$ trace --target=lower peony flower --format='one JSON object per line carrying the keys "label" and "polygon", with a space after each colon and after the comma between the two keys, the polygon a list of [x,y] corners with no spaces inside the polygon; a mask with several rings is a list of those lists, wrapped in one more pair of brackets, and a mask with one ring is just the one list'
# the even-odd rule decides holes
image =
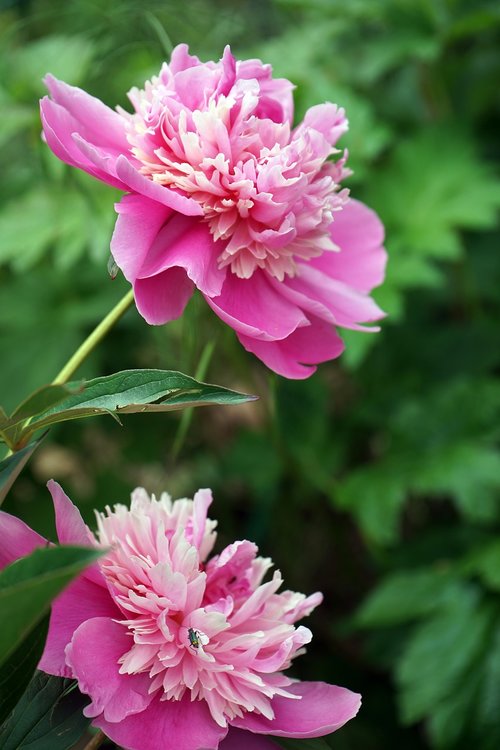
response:
{"label": "lower peony flower", "polygon": [[[321,682],[296,682],[283,673],[311,639],[311,630],[294,624],[309,613],[323,600],[319,592],[308,597],[291,591],[278,592],[283,580],[277,570],[267,582],[263,582],[272,560],[258,556],[255,544],[245,540],[232,543],[217,555],[209,557],[216,538],[215,522],[206,517],[212,499],[210,490],[199,490],[193,500],[172,500],[164,493],[158,501],[139,488],[132,495],[131,506],[117,505],[97,515],[97,531],[95,535],[86,527],[78,511],[56,482],[48,483],[55,506],[57,532],[60,543],[103,546],[106,550],[100,561],[89,568],[60,595],[53,604],[47,641],[39,668],[50,674],[75,678],[81,691],[91,699],[84,713],[116,743],[127,750],[272,750],[276,747],[269,736],[307,738],[330,734],[358,713],[360,696],[346,689]],[[2,512],[0,516],[1,537],[0,568],[47,542],[18,519]]]}
{"label": "lower peony flower", "polygon": [[227,46],[221,61],[204,63],[188,53],[187,45],[178,45],[155,78],[128,92],[134,111],[113,110],[81,90],[47,75],[46,82],[50,95],[41,101],[41,114],[46,142],[59,158],[128,193],[116,205],[118,217],[110,248],[117,264],[133,286],[137,309],[149,324],[162,324],[181,315],[196,286],[214,312],[235,331],[242,345],[273,370],[291,379],[311,376],[317,364],[340,356],[344,345],[335,327],[367,330],[360,325],[378,320],[384,315],[368,294],[383,281],[386,255],[382,245],[384,230],[375,213],[350,197],[340,183],[348,174],[345,155],[335,145],[348,126],[344,110],[328,102],[309,109],[300,125],[293,127],[293,86],[287,79],[273,79],[271,67],[256,59],[236,61]]}

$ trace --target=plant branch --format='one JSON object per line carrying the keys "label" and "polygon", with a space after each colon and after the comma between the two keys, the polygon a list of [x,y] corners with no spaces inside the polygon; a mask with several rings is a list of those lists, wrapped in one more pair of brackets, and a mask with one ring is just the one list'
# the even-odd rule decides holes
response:
{"label": "plant branch", "polygon": [[102,731],[98,731],[90,740],[84,747],[83,750],[97,750],[106,738]]}
{"label": "plant branch", "polygon": [[131,288],[127,293],[108,314],[97,326],[68,361],[53,381],[53,384],[61,384],[66,383],[106,334],[123,315],[133,302],[133,291]]}

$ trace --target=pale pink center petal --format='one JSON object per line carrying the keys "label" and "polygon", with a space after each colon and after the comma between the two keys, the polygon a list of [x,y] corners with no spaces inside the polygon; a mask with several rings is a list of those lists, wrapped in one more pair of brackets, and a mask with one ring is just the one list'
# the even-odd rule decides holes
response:
{"label": "pale pink center petal", "polygon": [[212,499],[210,490],[199,490],[193,501],[187,499],[174,502],[165,494],[158,499],[150,498],[144,490],[135,490],[130,509],[120,504],[98,516],[97,542],[110,549],[99,563],[110,593],[122,616],[114,619],[122,634],[115,661],[117,690],[123,684],[117,676],[149,676],[149,693],[161,701],[182,701],[187,696],[193,701],[204,700],[215,723],[223,728],[235,718],[251,712],[273,719],[272,701],[277,696],[297,700],[287,689],[291,681],[281,674],[312,637],[308,628],[294,626],[295,620],[311,611],[322,599],[318,594],[308,598],[290,591],[278,593],[282,580],[278,571],[269,582],[261,582],[272,562],[257,556],[257,546],[247,541],[236,542],[205,563],[215,541],[215,523],[206,517]]}
{"label": "pale pink center petal", "polygon": [[132,115],[123,112],[130,149],[143,174],[157,186],[169,188],[167,192],[189,197],[200,207],[214,240],[221,241],[218,258],[219,268],[228,268],[240,278],[250,278],[259,267],[280,280],[296,273],[296,259],[308,259],[336,249],[328,233],[334,215],[347,201],[347,190],[340,190],[340,181],[349,172],[344,168],[345,156],[335,162],[326,162],[329,156],[338,153],[333,144],[348,127],[344,111],[331,103],[311,108],[300,126],[291,131],[291,83],[272,79],[271,68],[257,61],[236,62],[227,48],[220,63],[202,63],[179,48],[169,64],[164,64],[159,74],[146,83],[143,90],[134,89],[128,94],[136,112]]}

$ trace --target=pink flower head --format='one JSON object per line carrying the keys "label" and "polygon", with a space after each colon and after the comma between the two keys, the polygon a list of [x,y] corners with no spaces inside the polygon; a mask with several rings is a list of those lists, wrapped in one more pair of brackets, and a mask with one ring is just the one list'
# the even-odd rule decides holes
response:
{"label": "pink flower head", "polygon": [[[84,713],[114,741],[127,750],[164,750],[166,746],[181,750],[255,748],[273,748],[268,740],[253,736],[262,734],[289,737],[316,737],[335,731],[358,712],[360,696],[346,689],[319,682],[296,682],[283,673],[311,639],[311,631],[294,623],[308,614],[323,600],[319,592],[308,597],[291,591],[278,592],[283,580],[278,570],[267,582],[262,581],[272,565],[270,558],[258,557],[256,545],[246,540],[233,543],[209,559],[216,538],[215,523],[206,517],[212,498],[210,490],[199,490],[193,500],[172,500],[164,493],[158,501],[141,489],[134,491],[130,508],[119,504],[97,515],[97,531],[95,537],[83,522],[78,511],[56,482],[48,483],[54,501],[59,542],[102,546],[107,550],[99,562],[88,569],[57,598],[53,605],[48,637],[39,668],[50,674],[75,678],[81,691],[91,699]],[[17,518],[0,512],[0,528],[3,544],[0,554],[0,568],[47,542]]]}
{"label": "pink flower head", "polygon": [[81,90],[48,76],[46,81],[51,97],[41,100],[41,113],[46,141],[58,157],[127,192],[116,206],[118,217],[111,245],[114,259],[133,286],[137,308],[148,323],[161,325],[181,314],[196,285],[217,315],[234,329],[241,343],[275,371],[291,379],[311,376],[317,363],[338,357],[344,346],[334,326],[358,329],[384,315],[368,294],[383,279],[386,256],[383,246],[383,227],[375,214],[359,202],[351,200],[341,182],[349,173],[345,166],[346,155],[334,147],[348,126],[344,110],[329,102],[308,109],[303,122],[293,129],[292,84],[285,79],[273,79],[271,67],[256,60],[236,61],[227,46],[220,62],[203,63],[180,44],[156,77],[128,93],[135,112],[113,111]]}

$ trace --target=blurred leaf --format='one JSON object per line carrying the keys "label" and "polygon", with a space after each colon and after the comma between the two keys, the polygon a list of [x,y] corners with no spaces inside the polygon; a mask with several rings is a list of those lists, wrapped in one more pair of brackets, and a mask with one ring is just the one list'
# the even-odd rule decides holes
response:
{"label": "blurred leaf", "polygon": [[[158,370],[128,370],[81,383],[79,391],[68,397],[52,408],[34,417],[21,433],[22,439],[26,440],[37,430],[64,421],[104,414],[123,414],[171,411],[193,406],[220,404],[240,404],[255,399],[254,396],[238,393],[222,387],[201,383],[190,377],[179,372]],[[79,389],[79,383],[68,383],[68,387],[75,391]]]}
{"label": "blurred leaf", "polygon": [[29,555],[14,562],[0,571],[0,607],[3,614],[3,624],[0,636],[0,666],[29,634],[48,610],[51,602],[71,580],[102,554],[93,548],[65,547],[39,548]]}
{"label": "blurred leaf", "polygon": [[463,229],[485,229],[495,226],[500,199],[500,182],[489,167],[478,159],[473,143],[469,137],[447,126],[422,130],[413,140],[407,140],[397,147],[388,166],[382,171],[373,185],[368,187],[367,202],[379,212],[386,226],[390,259],[386,284],[397,289],[415,286],[434,286],[439,283],[440,275],[434,262],[458,260],[462,255],[463,247],[459,231]]}
{"label": "blurred leaf", "polygon": [[37,671],[28,686],[21,700],[7,720],[0,728],[0,741],[2,750],[70,750],[84,733],[91,721],[82,715],[82,709],[88,702],[88,697],[81,694],[76,688],[76,682],[68,679],[53,676]]}
{"label": "blurred leaf", "polygon": [[35,121],[38,117],[38,113],[34,111],[32,107],[26,106],[19,103],[14,99],[9,96],[7,92],[0,87],[0,105],[2,109],[2,116],[0,119],[0,148],[6,144],[9,140]]}
{"label": "blurred leaf", "polygon": [[383,452],[371,462],[352,471],[338,484],[332,496],[333,502],[355,514],[365,535],[380,544],[394,543],[398,536],[399,517],[406,501],[410,496],[448,498],[454,502],[463,516],[475,522],[484,523],[500,516],[500,452],[496,446],[496,431],[487,432],[487,424],[497,425],[500,414],[500,389],[497,382],[477,380],[473,383],[460,381],[450,384],[414,399],[407,399],[390,419],[386,420]]}
{"label": "blurred leaf", "polygon": [[477,591],[463,586],[449,602],[446,608],[439,611],[417,628],[407,644],[396,668],[396,676],[400,689],[400,702],[402,718],[405,723],[412,723],[432,714],[438,714],[441,704],[457,693],[457,687],[468,682],[488,643],[488,635],[495,621],[496,612],[485,606],[479,605]]}
{"label": "blurred leaf", "polygon": [[55,224],[52,217],[54,207],[50,195],[47,191],[33,190],[22,197],[6,205],[0,214],[0,234],[2,238],[2,245],[0,251],[0,263],[12,262],[18,270],[23,270],[29,267],[39,260],[45,248],[53,239],[55,231]]}
{"label": "blurred leaf", "polygon": [[49,616],[47,615],[42,622],[38,624],[4,663],[0,669],[0,727],[19,700],[31,679],[44,650],[49,624]]}
{"label": "blurred leaf", "polygon": [[0,264],[9,264],[18,272],[26,271],[39,262],[49,249],[53,250],[56,267],[63,269],[72,267],[82,256],[88,246],[93,254],[103,260],[106,256],[114,217],[112,207],[115,192],[105,187],[96,186],[89,195],[85,195],[74,183],[78,182],[87,183],[79,177],[63,188],[56,185],[47,190],[33,189],[14,201],[7,203],[0,214],[0,230],[3,240],[0,256]]}
{"label": "blurred leaf", "polygon": [[18,96],[41,95],[47,93],[42,80],[45,75],[49,73],[73,85],[79,84],[88,70],[96,51],[94,43],[82,36],[65,36],[54,35],[46,36],[12,52],[10,56],[9,74],[9,89]]}
{"label": "blurred leaf", "polygon": [[24,447],[24,448],[5,458],[0,463],[0,505],[1,505],[12,485],[24,467],[28,460],[43,438],[42,438]]}
{"label": "blurred leaf", "polygon": [[[0,272],[2,291],[0,295],[0,348],[2,352],[2,366],[0,370],[0,391],[3,406],[11,411],[29,392],[38,389],[41,383],[51,382],[54,376],[92,328],[125,293],[129,287],[127,282],[120,276],[113,283],[107,279],[105,267],[107,257],[104,253],[102,268],[97,268],[90,263],[82,264],[71,271],[54,271],[53,267],[38,266],[35,272],[15,276],[9,271]],[[92,375],[103,352],[99,350],[87,361],[83,372]],[[116,329],[118,336],[127,322],[121,320]]]}
{"label": "blurred leaf", "polygon": [[454,577],[447,571],[437,569],[420,570],[396,573],[385,578],[382,582],[368,598],[357,613],[355,619],[355,624],[359,627],[378,627],[398,624],[411,621],[431,613],[453,599],[456,594],[460,594],[459,585]]}
{"label": "blurred leaf", "polygon": [[495,540],[490,543],[479,548],[466,557],[462,564],[463,573],[478,575],[485,585],[496,591],[500,591],[500,540]]}

